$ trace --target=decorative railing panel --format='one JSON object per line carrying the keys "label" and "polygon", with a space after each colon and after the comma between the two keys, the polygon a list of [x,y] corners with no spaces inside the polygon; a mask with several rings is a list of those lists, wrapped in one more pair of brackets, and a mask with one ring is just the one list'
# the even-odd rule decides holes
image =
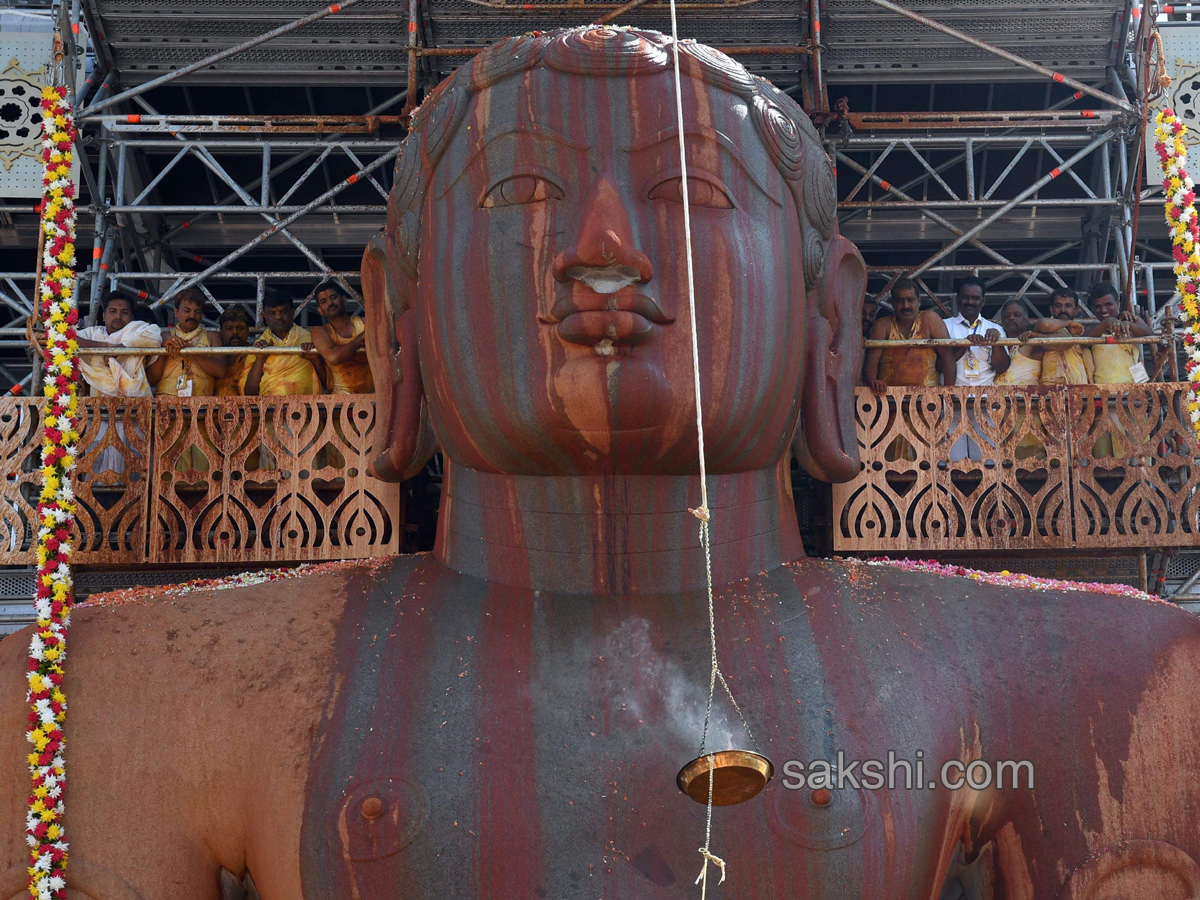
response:
{"label": "decorative railing panel", "polygon": [[1148,384],[1135,386],[1097,386],[1071,389],[1071,424],[1073,516],[1077,543],[1086,546],[1129,547],[1168,546],[1200,543],[1200,454],[1188,415],[1188,391],[1177,385]]}
{"label": "decorative railing panel", "polygon": [[376,414],[373,402],[367,398],[321,397],[282,398],[268,407],[256,398],[165,398],[157,400],[150,545],[152,558],[165,562],[226,562],[367,557],[397,551],[399,540],[399,488],[366,475]]}
{"label": "decorative railing panel", "polygon": [[[400,486],[375,481],[366,474],[375,423],[374,403],[368,398],[320,397],[292,398],[148,398],[131,400],[99,397],[80,400],[81,448],[73,487],[78,502],[76,562],[86,565],[125,565],[153,563],[245,563],[369,557],[399,551]],[[12,398],[0,402],[0,565],[27,565],[34,562],[43,400]]]}
{"label": "decorative railing panel", "polygon": [[[76,549],[73,558],[80,564],[104,565],[145,561],[148,489],[147,472],[151,443],[151,399],[90,398],[80,403],[80,453],[72,489],[79,509],[73,530]],[[5,477],[0,492],[0,564],[28,564],[33,560],[38,525],[37,506],[40,491],[42,418],[45,400],[29,398],[15,398],[0,402],[0,465]]]}
{"label": "decorative railing panel", "polygon": [[1082,387],[893,388],[879,396],[862,387],[855,398],[862,468],[859,478],[834,488],[835,549],[842,552],[1010,551],[1085,548],[1139,548],[1200,544],[1200,451],[1187,418],[1187,385],[1177,383]]}
{"label": "decorative railing panel", "polygon": [[1064,389],[1040,389],[1032,393],[987,389],[929,387],[925,388],[892,388],[883,396],[861,388],[856,395],[856,415],[863,466],[860,478],[834,488],[835,550],[904,551],[951,547],[964,550],[1061,548],[1070,544],[1070,507],[1067,479],[1066,398]]}

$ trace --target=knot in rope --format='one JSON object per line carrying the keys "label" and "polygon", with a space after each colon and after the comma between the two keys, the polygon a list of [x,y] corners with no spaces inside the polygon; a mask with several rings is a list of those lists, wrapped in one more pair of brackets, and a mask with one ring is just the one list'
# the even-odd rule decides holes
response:
{"label": "knot in rope", "polygon": [[706,522],[710,521],[710,512],[706,505],[702,505],[697,508],[689,508],[690,513],[702,522]]}
{"label": "knot in rope", "polygon": [[710,861],[719,868],[721,872],[721,877],[717,885],[724,883],[726,875],[726,864],[724,860],[716,856],[710,852],[707,846],[699,848],[699,852],[704,858],[703,866],[700,874],[694,883],[701,885],[702,889],[702,900],[705,898],[707,885],[707,869]]}

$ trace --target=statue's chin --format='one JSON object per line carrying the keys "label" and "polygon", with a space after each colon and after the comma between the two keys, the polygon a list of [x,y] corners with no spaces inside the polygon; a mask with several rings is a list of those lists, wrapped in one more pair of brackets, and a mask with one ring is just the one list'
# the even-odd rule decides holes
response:
{"label": "statue's chin", "polygon": [[575,431],[598,455],[608,456],[620,448],[622,434],[644,432],[665,427],[670,420],[674,399],[659,359],[639,355],[636,349],[622,354],[604,355],[597,353],[582,354],[567,360],[553,376],[553,406],[564,422],[563,432]]}

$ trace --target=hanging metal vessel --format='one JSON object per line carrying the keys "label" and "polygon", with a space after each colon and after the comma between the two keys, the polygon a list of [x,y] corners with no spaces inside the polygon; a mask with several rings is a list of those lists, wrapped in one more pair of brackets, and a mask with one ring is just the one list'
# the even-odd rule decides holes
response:
{"label": "hanging metal vessel", "polygon": [[773,776],[773,765],[765,756],[749,751],[732,749],[715,752],[698,757],[683,767],[677,776],[677,784],[680,790],[699,803],[707,805],[709,793],[710,756],[712,760],[712,802],[714,806],[731,806],[750,800],[762,791]]}

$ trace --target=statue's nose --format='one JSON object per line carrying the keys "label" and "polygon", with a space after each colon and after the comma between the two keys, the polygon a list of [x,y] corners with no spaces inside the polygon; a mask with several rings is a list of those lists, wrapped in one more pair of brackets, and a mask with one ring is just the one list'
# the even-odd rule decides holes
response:
{"label": "statue's nose", "polygon": [[601,179],[585,203],[575,245],[558,254],[554,262],[554,276],[560,283],[574,279],[582,282],[598,293],[613,293],[630,284],[650,281],[653,277],[653,267],[648,258],[634,246],[633,232],[620,194],[608,179]]}

